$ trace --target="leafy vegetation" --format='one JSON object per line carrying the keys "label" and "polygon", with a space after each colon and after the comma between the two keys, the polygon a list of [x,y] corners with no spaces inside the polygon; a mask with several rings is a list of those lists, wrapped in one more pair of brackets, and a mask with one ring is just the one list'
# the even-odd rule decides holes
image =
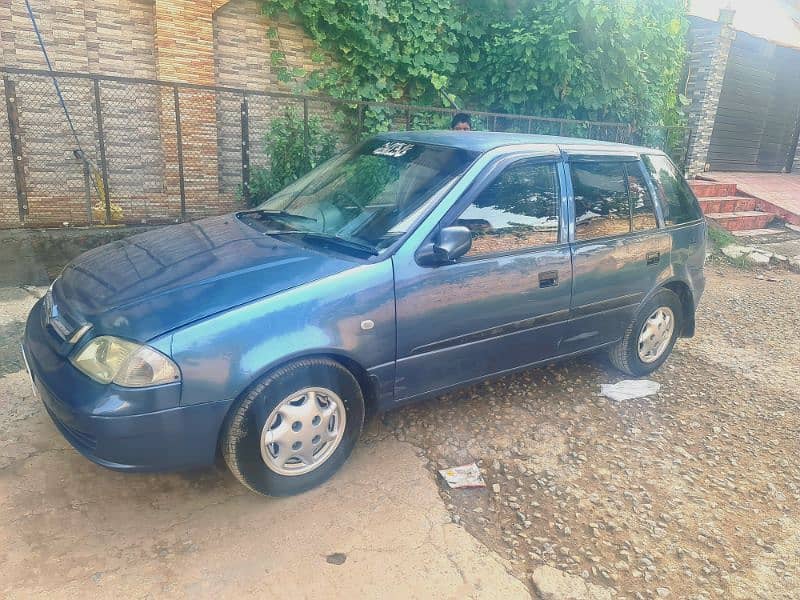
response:
{"label": "leafy vegetation", "polygon": [[[281,81],[299,83],[307,89],[346,99],[450,106],[456,103],[485,111],[630,123],[644,145],[661,145],[679,155],[684,139],[649,140],[646,125],[681,125],[681,98],[676,90],[684,58],[685,0],[398,0],[261,0],[263,12],[269,16],[285,10],[320,45],[311,58],[318,67],[308,72],[287,66],[283,52],[273,52],[272,61]],[[290,112],[274,121],[265,142],[272,166],[251,173],[252,200],[260,202],[333,154],[334,141],[313,118],[309,124],[309,141],[304,136],[302,120]],[[370,107],[360,115],[354,106],[342,105],[334,116],[345,131],[371,133],[387,130],[400,119],[406,129],[448,128],[448,116],[424,112],[405,116],[390,108]],[[271,27],[267,34],[277,38],[277,29]],[[585,135],[573,127],[567,134]],[[474,123],[481,129],[480,117]]]}
{"label": "leafy vegetation", "polygon": [[710,241],[715,250],[719,250],[724,247],[733,244],[737,242],[736,238],[731,233],[712,221],[708,221],[708,233]]}
{"label": "leafy vegetation", "polygon": [[251,203],[256,206],[298,178],[334,155],[336,147],[336,136],[326,128],[318,117],[310,117],[308,121],[308,131],[305,130],[303,118],[294,111],[287,109],[281,116],[273,119],[270,125],[270,129],[264,140],[264,146],[270,162],[269,167],[252,169],[250,176]]}
{"label": "leafy vegetation", "polygon": [[[595,120],[624,121],[635,125],[678,124],[680,119],[677,83],[684,57],[685,11],[683,0],[523,0],[513,3],[497,0],[261,0],[267,15],[283,10],[300,23],[320,47],[321,53],[333,57],[332,65],[304,74],[306,86],[341,97],[379,101],[399,100],[416,103],[449,102],[446,97],[483,110]],[[388,116],[379,112],[367,116],[367,130],[382,129]]]}

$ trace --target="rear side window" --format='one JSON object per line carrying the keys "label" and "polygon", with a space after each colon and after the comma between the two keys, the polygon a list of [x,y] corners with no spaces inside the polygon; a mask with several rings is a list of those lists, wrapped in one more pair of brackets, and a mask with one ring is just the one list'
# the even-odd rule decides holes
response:
{"label": "rear side window", "polygon": [[662,155],[642,155],[643,160],[652,178],[658,199],[661,204],[666,225],[675,225],[695,221],[701,219],[702,215],[696,200],[687,183],[668,158]]}

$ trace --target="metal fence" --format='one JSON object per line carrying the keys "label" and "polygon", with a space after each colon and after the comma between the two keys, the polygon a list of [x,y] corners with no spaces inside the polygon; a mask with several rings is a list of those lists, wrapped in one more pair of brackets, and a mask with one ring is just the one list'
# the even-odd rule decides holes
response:
{"label": "metal fence", "polygon": [[[5,108],[0,114],[0,227],[176,222],[229,211],[249,202],[251,174],[270,165],[270,150],[266,138],[273,120],[290,112],[302,118],[307,139],[310,122],[335,136],[338,147],[345,148],[375,129],[426,129],[447,127],[455,109],[343,100],[334,98],[63,72],[56,73],[75,131],[74,136],[47,71],[0,67]],[[470,110],[475,129],[570,136],[640,144],[666,149],[680,162],[684,157],[689,135],[685,128],[655,127],[636,130],[624,123],[571,120]]]}

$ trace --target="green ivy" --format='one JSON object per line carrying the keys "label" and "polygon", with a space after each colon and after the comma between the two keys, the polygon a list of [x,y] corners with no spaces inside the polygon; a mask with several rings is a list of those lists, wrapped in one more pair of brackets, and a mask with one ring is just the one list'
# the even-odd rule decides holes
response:
{"label": "green ivy", "polygon": [[291,18],[301,23],[322,50],[331,54],[337,63],[336,67],[312,73],[307,84],[343,98],[354,98],[378,101],[405,100],[427,103],[435,101],[438,93],[456,71],[459,60],[458,43],[459,21],[452,17],[460,11],[454,0],[266,0],[262,2],[264,13],[271,15],[280,10],[286,10]]}
{"label": "green ivy", "polygon": [[486,27],[472,42],[473,47],[461,76],[491,110],[582,119],[629,122],[635,124],[655,124],[670,120],[677,106],[677,83],[683,63],[685,26],[683,3],[679,0],[537,0],[511,14],[500,11],[487,20]]}
{"label": "green ivy", "polygon": [[[596,120],[623,121],[636,125],[681,123],[677,84],[683,64],[686,25],[684,0],[439,0],[262,0],[263,11],[269,15],[285,10],[320,45],[313,58],[318,63],[324,54],[333,58],[332,65],[307,74],[305,86],[342,98],[446,105],[445,96],[457,99],[463,105],[490,111]],[[369,110],[364,119],[364,131],[384,130],[397,115]],[[299,75],[283,66],[283,78]]]}

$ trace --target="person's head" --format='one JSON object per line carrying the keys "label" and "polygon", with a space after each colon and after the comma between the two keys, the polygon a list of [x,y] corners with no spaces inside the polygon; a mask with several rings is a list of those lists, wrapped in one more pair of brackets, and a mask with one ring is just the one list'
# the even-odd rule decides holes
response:
{"label": "person's head", "polygon": [[471,119],[470,115],[466,113],[461,112],[454,115],[451,122],[451,129],[458,131],[471,131],[472,127]]}

